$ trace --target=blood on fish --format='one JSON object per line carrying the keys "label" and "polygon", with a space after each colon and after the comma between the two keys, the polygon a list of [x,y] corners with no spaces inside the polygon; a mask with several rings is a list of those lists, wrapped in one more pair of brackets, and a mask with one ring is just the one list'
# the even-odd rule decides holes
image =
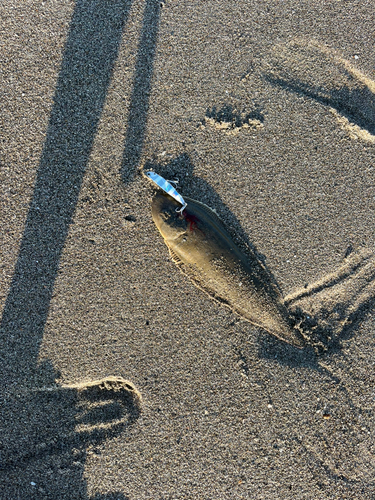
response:
{"label": "blood on fish", "polygon": [[187,213],[186,209],[182,214],[185,219],[188,223],[190,232],[193,232],[196,228],[197,230],[197,224],[199,221],[198,217],[197,217],[192,214]]}

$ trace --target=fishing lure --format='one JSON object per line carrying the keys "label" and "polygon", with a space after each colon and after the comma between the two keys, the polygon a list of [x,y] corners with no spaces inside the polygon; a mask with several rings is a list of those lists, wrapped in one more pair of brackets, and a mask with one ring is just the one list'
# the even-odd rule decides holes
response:
{"label": "fishing lure", "polygon": [[186,208],[187,204],[183,198],[171,184],[172,181],[168,181],[159,175],[154,172],[150,171],[145,174],[151,180],[160,188],[166,193],[173,198],[183,206],[180,208],[176,208],[176,212],[182,213],[185,208]]}

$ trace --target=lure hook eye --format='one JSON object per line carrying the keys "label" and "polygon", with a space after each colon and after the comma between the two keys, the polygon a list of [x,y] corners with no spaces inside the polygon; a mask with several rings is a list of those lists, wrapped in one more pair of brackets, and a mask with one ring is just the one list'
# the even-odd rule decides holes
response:
{"label": "lure hook eye", "polygon": [[177,208],[174,210],[182,215],[183,210],[186,208],[187,204],[186,202],[181,208]]}

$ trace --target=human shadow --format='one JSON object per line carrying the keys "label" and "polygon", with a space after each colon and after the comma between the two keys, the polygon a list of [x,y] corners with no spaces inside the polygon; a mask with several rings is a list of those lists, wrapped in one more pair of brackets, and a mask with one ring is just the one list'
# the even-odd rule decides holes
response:
{"label": "human shadow", "polygon": [[105,1],[99,0],[78,0],[75,7],[55,92],[54,101],[28,214],[12,281],[3,312],[1,326],[2,358],[0,372],[2,379],[17,384],[31,379],[36,367],[39,348],[41,342],[60,259],[76,207],[80,189],[110,81],[131,2],[122,0]]}
{"label": "human shadow", "polygon": [[[78,388],[42,391],[41,387],[54,387],[56,375],[52,367],[49,371],[38,365],[38,356],[61,256],[76,207],[81,186],[109,86],[132,0],[76,0],[58,78],[48,127],[13,277],[3,311],[0,328],[1,351],[0,358],[0,425],[4,438],[0,443],[1,467],[0,487],[4,498],[54,498],[87,499],[86,485],[82,475],[87,445],[96,444],[125,430],[135,418],[131,406],[115,401],[105,403],[106,413],[94,408],[79,421],[82,410]],[[76,432],[76,425],[88,425],[89,421],[93,427],[84,432]],[[142,38],[138,60],[144,60],[145,42]],[[43,477],[44,485],[38,485],[37,477]],[[145,121],[147,108],[140,118]]]}

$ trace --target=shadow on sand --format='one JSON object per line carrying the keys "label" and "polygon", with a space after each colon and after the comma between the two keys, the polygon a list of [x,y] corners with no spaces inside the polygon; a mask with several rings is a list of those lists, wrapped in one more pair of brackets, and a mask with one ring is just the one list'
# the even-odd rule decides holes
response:
{"label": "shadow on sand", "polygon": [[[116,391],[98,392],[95,397],[106,400],[103,406],[95,409],[87,396],[95,394],[94,388],[83,393],[81,388],[55,388],[56,374],[52,366],[38,366],[38,356],[61,256],[76,207],[81,186],[118,53],[132,0],[76,0],[55,93],[53,106],[14,274],[4,308],[0,328],[1,348],[0,371],[1,424],[3,439],[0,448],[0,487],[4,498],[87,499],[86,484],[82,476],[87,446],[96,444],[127,429],[139,416],[133,402],[126,397],[118,400]],[[140,40],[124,156],[124,177],[130,178],[141,153],[148,108],[148,101],[159,21],[160,1],[146,0],[142,35]],[[126,497],[118,493],[111,495],[96,495],[94,500]],[[89,426],[87,431],[77,431],[83,425]]]}
{"label": "shadow on sand", "polygon": [[[291,366],[307,365],[314,369],[321,370],[316,358],[321,354],[340,350],[342,340],[351,338],[357,330],[360,322],[364,320],[375,304],[375,255],[370,249],[362,249],[357,252],[351,252],[345,257],[341,266],[321,279],[290,294],[283,299],[289,310],[293,324],[302,332],[306,342],[306,348],[302,351],[265,332],[259,339],[259,357],[276,359],[281,363]],[[167,179],[180,179],[179,190],[182,194],[196,199],[215,209],[222,219],[237,245],[245,252],[253,252],[267,269],[269,280],[281,291],[272,273],[267,267],[264,256],[254,247],[235,216],[206,181],[193,175],[194,167],[187,155],[183,154],[166,164],[149,162],[145,164],[144,170],[154,170]]]}
{"label": "shadow on sand", "polygon": [[340,125],[352,135],[373,143],[375,139],[375,82],[366,76],[332,50],[314,40],[296,39],[284,44],[276,45],[263,62],[262,72],[265,79],[274,85],[301,96],[305,96],[331,108],[337,118]]}

